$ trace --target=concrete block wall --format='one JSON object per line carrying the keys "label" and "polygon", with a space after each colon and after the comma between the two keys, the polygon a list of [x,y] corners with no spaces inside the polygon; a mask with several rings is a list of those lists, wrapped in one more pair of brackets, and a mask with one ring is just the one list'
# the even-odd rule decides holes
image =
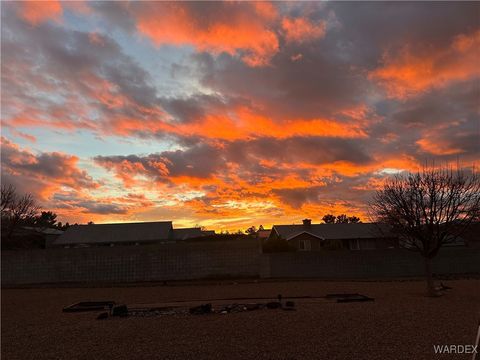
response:
{"label": "concrete block wall", "polygon": [[261,256],[258,242],[251,240],[224,241],[154,245],[105,247],[68,249],[55,249],[20,251],[2,251],[2,285],[38,284],[45,283],[94,282],[129,282],[202,279],[206,278],[245,277],[258,277]]}
{"label": "concrete block wall", "polygon": [[[20,251],[2,251],[2,285],[9,286],[49,283],[106,283],[225,278],[260,277],[267,278],[370,279],[423,276],[424,272],[423,260],[420,255],[406,250],[393,249],[361,251],[333,251],[260,254],[259,242],[253,240],[223,241],[156,245],[108,247],[69,249],[55,249]],[[480,249],[442,249],[433,262],[433,271],[437,274],[480,274]]]}
{"label": "concrete block wall", "polygon": [[[334,251],[264,254],[261,259],[260,276],[264,278],[301,278],[350,279],[363,278],[367,279],[424,276],[424,265],[423,258],[418,254],[407,250],[395,249],[386,249],[384,250],[352,251]],[[480,274],[480,249],[452,248],[445,248],[434,258],[432,267],[435,274]]]}

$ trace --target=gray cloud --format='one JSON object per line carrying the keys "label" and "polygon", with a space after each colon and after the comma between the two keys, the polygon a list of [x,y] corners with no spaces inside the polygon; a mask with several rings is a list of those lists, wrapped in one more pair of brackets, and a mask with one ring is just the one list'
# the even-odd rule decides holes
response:
{"label": "gray cloud", "polygon": [[276,189],[272,190],[272,193],[280,197],[281,201],[295,208],[299,208],[306,203],[318,203],[322,201],[321,195],[322,187],[315,186],[311,187],[282,189]]}
{"label": "gray cloud", "polygon": [[346,161],[358,164],[367,164],[371,159],[365,149],[366,145],[365,140],[359,139],[348,139],[321,137],[292,137],[287,139],[265,138],[261,138],[250,141],[239,141],[231,143],[227,148],[227,152],[230,159],[237,162],[241,163],[248,159],[261,159],[272,160],[288,164],[307,163],[316,165],[329,163],[335,161]]}
{"label": "gray cloud", "polygon": [[478,28],[478,12],[480,8],[479,4],[474,2],[437,2],[433,3],[421,2],[396,2],[385,1],[381,2],[360,2],[353,4],[349,2],[332,2],[327,4],[327,8],[333,10],[342,27],[338,34],[339,40],[348,45],[349,57],[358,64],[369,69],[376,67],[383,51],[388,48],[394,48],[409,43],[415,52],[415,46],[422,48],[426,46],[443,47],[450,43],[452,36],[463,33],[469,32]]}
{"label": "gray cloud", "polygon": [[[480,114],[478,110],[478,78],[454,84],[445,88],[435,89],[405,101],[385,101],[377,106],[377,113],[385,119],[381,122],[376,124],[369,129],[370,138],[380,140],[388,134],[394,134],[396,138],[387,142],[375,141],[370,143],[369,152],[373,154],[380,153],[387,157],[395,157],[396,154],[403,153],[419,160],[420,163],[434,159],[441,161],[448,161],[457,158],[465,163],[477,161],[480,155],[480,130],[478,126],[480,119]],[[438,150],[458,149],[457,153],[451,154],[430,153],[421,149],[417,142],[423,139],[438,145]]]}
{"label": "gray cloud", "polygon": [[81,212],[87,214],[99,214],[103,215],[114,214],[124,214],[128,213],[128,207],[118,204],[113,203],[110,201],[104,202],[100,199],[85,199],[79,196],[75,193],[69,193],[65,194],[55,194],[52,199],[52,203],[55,203],[56,207],[62,209],[81,209]]}
{"label": "gray cloud", "polygon": [[20,100],[27,105],[24,109],[38,114],[36,120],[52,126],[99,128],[103,132],[115,132],[116,117],[135,118],[139,120],[152,120],[152,112],[156,112],[155,116],[162,112],[161,106],[150,76],[134,59],[124,53],[116,41],[104,34],[96,34],[66,29],[47,22],[34,26],[29,25],[12,14],[13,9],[6,6],[2,14],[2,100],[4,120],[23,114],[18,112],[16,103]]}
{"label": "gray cloud", "polygon": [[1,154],[2,178],[8,182],[21,187],[27,192],[29,187],[21,182],[25,182],[32,185],[32,188],[40,190],[51,185],[60,185],[67,186],[78,189],[85,188],[96,188],[99,184],[93,180],[86,171],[79,169],[76,165],[77,159],[76,157],[56,152],[35,154],[20,148],[7,139],[2,137]]}
{"label": "gray cloud", "polygon": [[226,143],[219,147],[213,146],[206,143],[197,143],[184,150],[169,151],[143,156],[134,155],[122,156],[98,156],[93,159],[96,163],[114,172],[121,177],[126,174],[147,176],[157,181],[166,181],[169,177],[188,176],[200,178],[205,178],[215,175],[221,175],[225,173],[230,162],[239,165],[238,175],[251,183],[255,183],[257,178],[268,176],[278,176],[285,173],[285,169],[268,168],[260,164],[263,159],[283,164],[290,164],[292,171],[298,171],[299,175],[308,176],[308,171],[304,169],[296,169],[296,165],[304,163],[314,165],[328,164],[334,161],[345,161],[360,165],[369,163],[371,159],[366,152],[361,148],[365,146],[364,141],[347,139],[312,137],[294,137],[281,140],[273,138],[264,138]]}
{"label": "gray cloud", "polygon": [[126,156],[98,156],[93,159],[96,163],[118,173],[121,172],[132,175],[143,175],[158,181],[168,181],[168,177],[187,176],[202,178],[208,177],[223,168],[224,164],[221,153],[215,148],[202,143],[185,150],[167,151],[157,154],[152,154],[145,156],[130,155]]}

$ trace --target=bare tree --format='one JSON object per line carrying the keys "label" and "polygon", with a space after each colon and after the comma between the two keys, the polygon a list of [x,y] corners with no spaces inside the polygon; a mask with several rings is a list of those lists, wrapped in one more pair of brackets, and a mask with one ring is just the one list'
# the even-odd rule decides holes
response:
{"label": "bare tree", "polygon": [[9,207],[13,200],[16,195],[15,188],[14,186],[10,185],[2,185],[1,188],[1,209],[2,219],[3,217],[4,211]]}
{"label": "bare tree", "polygon": [[14,186],[10,185],[2,185],[1,190],[1,216],[2,226],[6,231],[6,239],[10,240],[16,227],[23,221],[30,220],[34,218],[37,213],[39,208],[32,195],[28,193],[23,195],[18,195]]}
{"label": "bare tree", "polygon": [[442,245],[453,242],[467,229],[472,222],[479,220],[480,210],[480,178],[475,171],[454,170],[448,167],[430,168],[425,167],[422,171],[415,173],[408,173],[400,174],[386,181],[382,189],[377,191],[370,206],[374,221],[390,225],[393,232],[398,235],[401,243],[405,248],[419,252],[424,257],[428,296],[436,296],[431,266],[431,261],[438,253]]}

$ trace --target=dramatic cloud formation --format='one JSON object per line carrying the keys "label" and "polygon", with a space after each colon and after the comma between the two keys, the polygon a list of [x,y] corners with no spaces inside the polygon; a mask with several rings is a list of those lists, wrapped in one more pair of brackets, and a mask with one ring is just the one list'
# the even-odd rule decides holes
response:
{"label": "dramatic cloud formation", "polygon": [[279,42],[275,33],[269,29],[269,25],[277,16],[275,8],[267,3],[245,2],[241,4],[227,3],[184,3],[140,4],[142,5],[131,10],[135,18],[137,30],[152,39],[155,44],[193,45],[200,51],[207,51],[218,54],[224,52],[232,55],[242,52],[241,57],[249,66],[261,66],[269,63],[270,59],[278,52]]}
{"label": "dramatic cloud formation", "polygon": [[18,187],[20,191],[27,192],[33,192],[42,199],[48,198],[56,189],[65,187],[78,190],[81,189],[95,189],[100,185],[89,176],[86,171],[79,169],[77,165],[78,161],[78,157],[56,152],[35,154],[27,150],[22,149],[17,145],[2,136],[1,152],[2,182],[9,183]]}
{"label": "dramatic cloud formation", "polygon": [[307,216],[317,220],[329,211],[366,217],[366,202],[387,176],[405,170],[416,170],[427,162],[478,164],[480,152],[479,103],[480,26],[478,22],[479,3],[455,2],[428,3],[400,2],[295,2],[62,2],[2,2],[1,67],[2,180],[34,194],[44,207],[55,210],[63,221],[83,222],[172,220],[186,226],[199,224],[218,229],[239,229],[255,224],[291,223]]}
{"label": "dramatic cloud formation", "polygon": [[14,18],[6,18],[7,29],[2,32],[2,52],[4,56],[2,64],[2,89],[7,89],[2,97],[2,121],[11,126],[40,126],[73,131],[80,128],[95,130],[103,133],[126,132],[137,123],[152,124],[163,115],[154,87],[149,83],[151,77],[132,58],[124,54],[118,44],[112,39],[104,35],[74,31],[67,31],[50,23],[41,24],[35,27],[31,27]]}
{"label": "dramatic cloud formation", "polygon": [[457,35],[449,46],[444,49],[425,49],[419,54],[412,51],[407,44],[396,54],[386,53],[383,57],[384,66],[371,73],[371,78],[379,80],[390,96],[403,99],[436,87],[444,87],[453,82],[464,81],[480,75],[480,30],[473,33]]}

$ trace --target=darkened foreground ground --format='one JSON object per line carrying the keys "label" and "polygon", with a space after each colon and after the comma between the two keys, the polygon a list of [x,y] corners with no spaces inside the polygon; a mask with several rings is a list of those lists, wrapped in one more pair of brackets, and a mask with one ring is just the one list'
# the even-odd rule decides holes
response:
{"label": "darkened foreground ground", "polygon": [[[470,359],[471,355],[435,355],[433,345],[453,344],[460,345],[473,344],[475,340],[480,302],[480,280],[456,280],[443,282],[453,288],[443,298],[424,298],[424,283],[420,281],[390,282],[344,282],[308,281],[189,284],[178,284],[171,286],[122,287],[106,288],[64,288],[2,289],[1,359],[324,359]],[[280,292],[284,296],[320,296],[340,292],[358,292],[375,298],[375,302],[357,303],[336,303],[317,300],[296,300],[297,311],[260,310],[222,315],[169,315],[153,317],[110,318],[106,320],[95,320],[96,313],[62,313],[62,307],[81,300],[112,300],[129,304],[150,304],[183,300],[240,297],[276,297]]]}

